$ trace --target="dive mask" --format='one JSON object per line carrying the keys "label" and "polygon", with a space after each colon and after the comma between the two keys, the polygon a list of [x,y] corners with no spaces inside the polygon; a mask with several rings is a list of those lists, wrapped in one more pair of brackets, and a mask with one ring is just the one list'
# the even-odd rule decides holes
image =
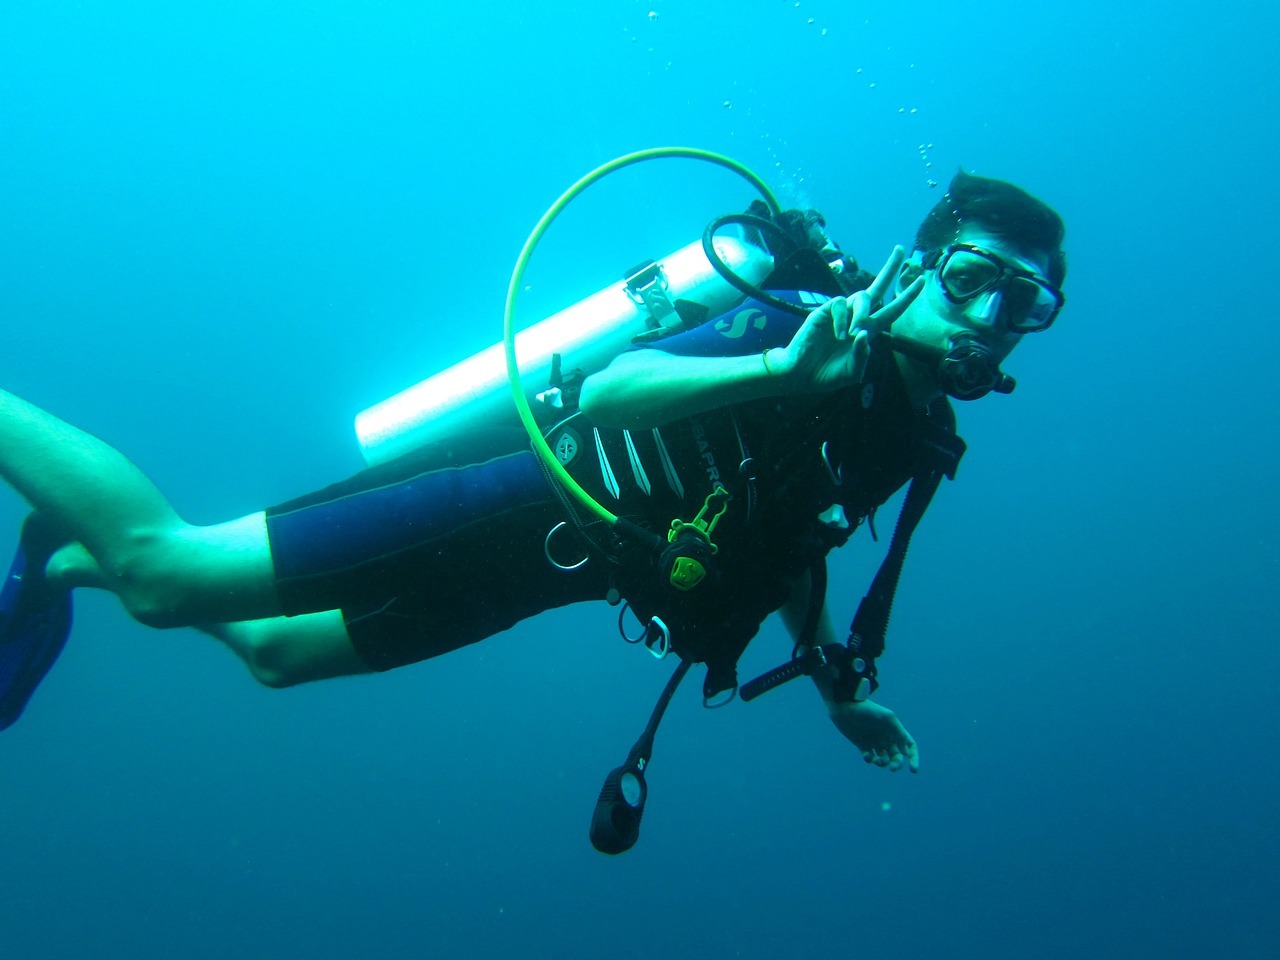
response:
{"label": "dive mask", "polygon": [[1064,296],[1060,290],[1033,272],[1009,264],[995,255],[970,244],[955,244],[929,255],[924,262],[926,269],[935,269],[935,277],[947,299],[954,304],[967,304],[988,293],[994,298],[987,308],[993,312],[992,321],[1000,323],[1009,331],[1021,334],[1045,330],[1054,322],[1064,303]]}

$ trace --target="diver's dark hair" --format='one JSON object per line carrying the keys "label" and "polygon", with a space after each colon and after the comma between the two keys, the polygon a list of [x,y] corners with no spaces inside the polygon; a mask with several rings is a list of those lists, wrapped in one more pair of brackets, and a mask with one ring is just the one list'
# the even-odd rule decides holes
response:
{"label": "diver's dark hair", "polygon": [[1048,254],[1049,280],[1056,285],[1061,285],[1066,271],[1065,253],[1061,250],[1066,228],[1061,218],[1054,210],[1022,189],[1008,182],[974,175],[960,170],[953,179],[946,194],[933,208],[920,225],[915,244],[916,249],[926,253],[939,250],[954,242],[961,223],[976,222],[1026,252],[1043,252]]}

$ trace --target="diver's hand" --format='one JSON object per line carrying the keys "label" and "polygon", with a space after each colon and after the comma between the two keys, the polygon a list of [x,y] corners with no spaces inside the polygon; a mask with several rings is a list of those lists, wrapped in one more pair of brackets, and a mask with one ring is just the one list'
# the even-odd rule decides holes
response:
{"label": "diver's hand", "polygon": [[919,278],[900,294],[886,302],[885,298],[905,258],[905,252],[901,246],[897,245],[870,287],[846,297],[837,297],[811,312],[788,345],[766,359],[767,365],[789,379],[795,392],[826,391],[860,382],[864,375],[870,351],[870,338],[887,329],[906,309],[923,287],[923,278]]}
{"label": "diver's hand", "polygon": [[894,712],[869,700],[854,702],[829,704],[829,714],[837,729],[861,751],[865,761],[896,772],[906,764],[913,774],[919,771],[919,751],[916,743]]}

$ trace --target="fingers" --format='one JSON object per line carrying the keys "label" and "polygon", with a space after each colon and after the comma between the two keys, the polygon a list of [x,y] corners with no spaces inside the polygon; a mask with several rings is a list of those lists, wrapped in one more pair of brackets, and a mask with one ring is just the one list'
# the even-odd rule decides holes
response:
{"label": "fingers", "polygon": [[849,300],[853,298],[838,297],[828,302],[834,336],[837,341],[848,340],[850,332],[850,321],[853,314]]}
{"label": "fingers", "polygon": [[870,336],[866,330],[858,330],[854,336],[852,363],[851,382],[858,383],[863,380],[870,355]]}
{"label": "fingers", "polygon": [[913,741],[907,741],[903,744],[895,744],[863,751],[863,758],[865,762],[883,768],[887,768],[892,772],[896,772],[906,766],[913,774],[919,772],[919,753],[917,744]]}
{"label": "fingers", "polygon": [[886,301],[906,257],[903,247],[896,245],[879,273],[869,287],[846,298],[838,298],[830,303],[834,334],[839,341],[856,334],[858,329],[866,329],[875,332],[886,330],[907,308],[922,291],[924,284],[923,278],[918,278],[896,296]]}
{"label": "fingers", "polygon": [[870,318],[873,323],[883,329],[887,329],[907,308],[923,289],[925,282],[924,277],[918,277],[901,293],[876,311]]}
{"label": "fingers", "polygon": [[902,755],[896,748],[890,749],[877,748],[863,753],[864,762],[883,768],[887,767],[892,771],[899,769],[902,763]]}
{"label": "fingers", "polygon": [[869,291],[859,291],[847,297],[836,297],[823,307],[829,310],[832,321],[832,328],[835,339],[839,341],[845,341],[856,335],[860,329],[864,328],[872,317],[872,311],[875,301]]}
{"label": "fingers", "polygon": [[873,303],[882,303],[906,256],[904,248],[900,245],[895,245],[889,257],[868,290]]}

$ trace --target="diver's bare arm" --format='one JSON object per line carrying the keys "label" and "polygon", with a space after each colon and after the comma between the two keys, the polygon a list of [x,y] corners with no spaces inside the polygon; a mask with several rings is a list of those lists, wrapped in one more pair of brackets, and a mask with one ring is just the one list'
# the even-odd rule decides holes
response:
{"label": "diver's bare arm", "polygon": [[[760,354],[737,357],[700,357],[672,355],[656,349],[630,352],[619,356],[605,370],[586,378],[580,398],[581,409],[598,425],[636,429],[652,427],[730,404],[784,393],[784,382],[772,373]],[[782,349],[773,349],[772,356],[781,356]]]}
{"label": "diver's bare arm", "polygon": [[827,391],[856,383],[862,378],[870,350],[870,335],[888,327],[918,295],[924,283],[919,278],[898,295],[885,300],[905,253],[897,246],[870,288],[847,297],[837,297],[811,311],[787,345],[746,356],[712,357],[677,356],[658,350],[635,351],[618,356],[605,370],[586,378],[580,400],[583,411],[599,425],[634,428],[650,427],[726,405],[764,397],[794,393]]}
{"label": "diver's bare arm", "polygon": [[[916,743],[894,712],[870,700],[843,702],[836,700],[830,676],[821,670],[812,675],[814,682],[826,706],[828,715],[840,733],[860,750],[866,762],[895,771],[905,767],[916,773],[919,768],[919,751]],[[808,572],[793,580],[790,597],[779,611],[792,637],[798,641],[808,612],[810,588],[810,578]],[[824,606],[814,642],[817,646],[833,642],[836,638],[834,627]]]}
{"label": "diver's bare arm", "polygon": [[265,523],[261,513],[216,526],[198,527],[185,523],[150,480],[114,448],[13,395],[0,391],[0,475],[35,508],[64,529],[72,543],[54,556],[49,568],[72,586],[98,586],[117,593],[135,617],[154,626],[170,626],[212,621],[255,619],[279,614]]}
{"label": "diver's bare arm", "polygon": [[[778,612],[793,641],[798,643],[808,614],[811,585],[810,573],[806,572],[792,581],[790,595]],[[813,642],[814,647],[837,642],[835,627],[824,603]],[[830,710],[835,706],[834,695],[830,678],[820,671],[812,675],[815,685]]]}

